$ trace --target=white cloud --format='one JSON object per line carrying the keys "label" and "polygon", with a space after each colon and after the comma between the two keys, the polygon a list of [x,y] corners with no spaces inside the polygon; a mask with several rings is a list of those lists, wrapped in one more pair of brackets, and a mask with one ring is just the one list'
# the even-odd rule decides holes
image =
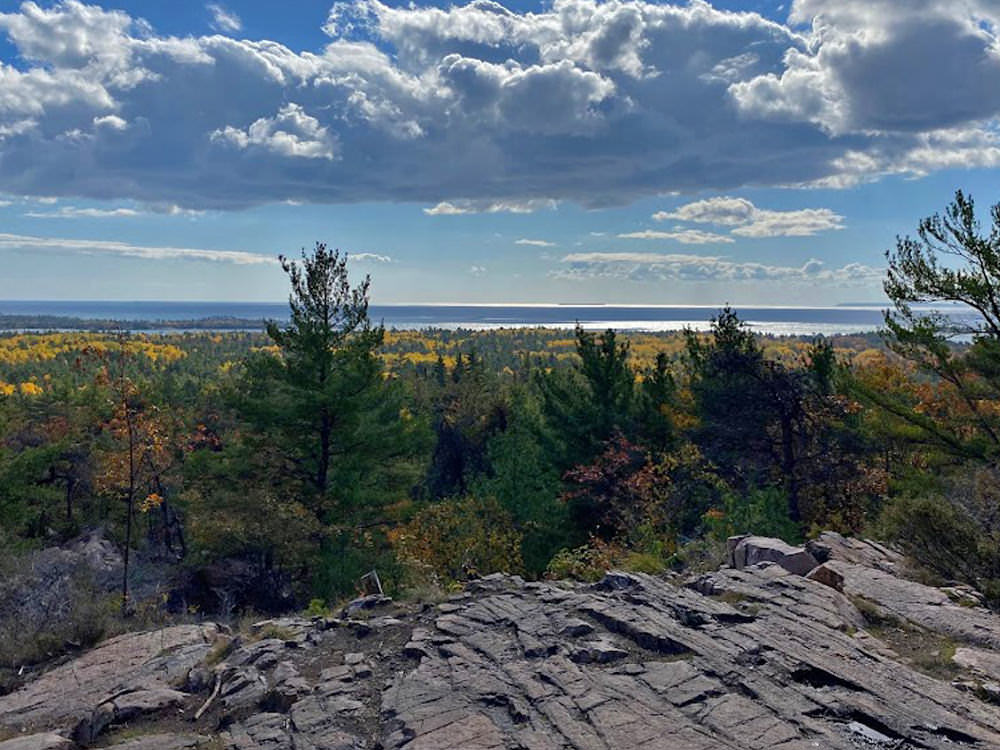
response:
{"label": "white cloud", "polygon": [[661,211],[652,214],[655,221],[675,220],[735,227],[729,231],[734,235],[748,237],[811,236],[823,231],[844,229],[844,217],[826,208],[779,211],[760,209],[747,199],[724,196],[720,196],[684,204],[671,212]]}
{"label": "white cloud", "polygon": [[753,203],[745,199],[723,196],[687,203],[671,212],[660,211],[653,214],[652,218],[657,221],[674,220],[721,225],[740,225],[749,221],[756,209]]}
{"label": "white cloud", "polygon": [[[220,34],[179,37],[164,34],[125,12],[69,0],[44,6],[30,2],[0,16],[0,30],[16,51],[13,64],[0,63],[0,185],[11,194],[121,199],[202,209],[240,208],[266,202],[404,201],[430,205],[428,215],[537,210],[560,200],[597,208],[673,191],[734,190],[749,184],[845,186],[895,173],[915,175],[950,167],[996,166],[1000,161],[996,124],[1000,115],[1000,10],[993,0],[796,0],[785,25],[753,13],[719,10],[699,0],[681,5],[634,0],[558,0],[536,11],[515,12],[487,0],[442,8],[358,0],[335,3],[325,28],[332,38],[323,48],[296,51],[272,40],[237,39]],[[233,32],[239,20],[221,4],[212,5],[216,27]]]}
{"label": "white cloud", "polygon": [[210,13],[212,17],[211,25],[216,30],[227,33],[233,33],[241,31],[243,27],[242,21],[238,15],[219,4],[212,3],[207,5],[207,9]]}
{"label": "white cloud", "polygon": [[843,217],[826,208],[819,209],[806,209],[783,211],[756,210],[749,224],[732,229],[732,234],[747,237],[812,236],[823,231],[844,229]]}
{"label": "white cloud", "polygon": [[245,130],[229,126],[214,131],[210,136],[213,141],[228,142],[243,150],[257,147],[281,156],[314,159],[334,159],[336,139],[320,124],[318,119],[307,114],[299,104],[291,103],[282,106],[276,116],[258,118]]}
{"label": "white cloud", "polygon": [[393,261],[390,256],[367,252],[360,252],[358,253],[350,253],[348,256],[351,261],[375,263],[392,263]]}
{"label": "white cloud", "polygon": [[474,276],[481,276],[485,274],[487,270],[484,266],[478,265],[472,265],[469,269],[469,273]]}
{"label": "white cloud", "polygon": [[1000,24],[1000,5],[990,0],[794,0],[788,17],[791,24],[811,26],[806,48],[790,50],[781,69],[732,84],[733,99],[746,115],[816,123],[831,133],[890,132],[924,132],[994,118],[1000,110],[1000,47],[997,35]]}
{"label": "white cloud", "polygon": [[94,118],[93,122],[96,127],[107,127],[119,131],[127,130],[128,124],[123,118],[113,114],[110,114]]}
{"label": "white cloud", "polygon": [[557,243],[544,240],[534,239],[523,238],[516,240],[514,244],[519,245],[542,247],[555,247]]}
{"label": "white cloud", "polygon": [[143,213],[134,209],[124,208],[104,209],[92,208],[81,208],[69,206],[64,206],[55,211],[46,212],[36,211],[25,212],[25,216],[34,218],[57,219],[92,218],[117,218],[139,216]]}
{"label": "white cloud", "polygon": [[678,229],[674,231],[645,230],[619,234],[616,236],[625,239],[662,240],[670,240],[685,244],[699,244],[730,243],[735,242],[731,237],[715,233],[689,229]]}
{"label": "white cloud", "polygon": [[670,254],[615,252],[570,253],[560,260],[565,267],[553,272],[556,277],[574,280],[605,278],[645,281],[679,280],[688,281],[741,281],[803,283],[824,283],[838,285],[873,284],[883,277],[885,270],[855,263],[847,264],[839,268],[827,269],[822,261],[812,258],[801,266],[777,266],[754,262],[733,261],[723,257],[686,254]]}
{"label": "white cloud", "polygon": [[0,233],[0,249],[9,249],[23,251],[49,251],[134,257],[152,260],[165,260],[176,259],[209,261],[242,265],[271,264],[276,262],[276,257],[241,251],[217,250],[136,245],[117,241],[46,237],[4,233]]}
{"label": "white cloud", "polygon": [[425,214],[434,216],[447,215],[461,215],[485,213],[501,213],[524,214],[534,213],[539,210],[553,210],[558,205],[557,201],[549,199],[530,199],[515,201],[484,201],[468,200],[442,201],[432,207],[422,209]]}

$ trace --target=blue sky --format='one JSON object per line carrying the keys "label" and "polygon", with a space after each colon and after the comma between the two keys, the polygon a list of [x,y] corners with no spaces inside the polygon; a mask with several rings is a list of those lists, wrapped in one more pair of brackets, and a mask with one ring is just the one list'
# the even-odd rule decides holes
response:
{"label": "blue sky", "polygon": [[962,188],[985,207],[999,200],[1000,8],[994,0],[825,0],[653,3],[630,0],[558,0],[553,3],[460,3],[302,2],[130,2],[0,2],[0,299],[280,300],[287,284],[273,259],[322,240],[351,253],[354,273],[371,273],[375,302],[564,302],[821,305],[880,299],[885,250]]}

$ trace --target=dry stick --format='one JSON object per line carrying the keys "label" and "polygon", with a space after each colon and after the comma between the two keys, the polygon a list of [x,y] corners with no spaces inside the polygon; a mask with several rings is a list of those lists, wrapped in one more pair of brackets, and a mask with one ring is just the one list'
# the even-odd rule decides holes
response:
{"label": "dry stick", "polygon": [[194,720],[197,721],[205,712],[219,693],[221,688],[221,679],[217,673],[214,680],[214,688],[210,696],[194,715]]}

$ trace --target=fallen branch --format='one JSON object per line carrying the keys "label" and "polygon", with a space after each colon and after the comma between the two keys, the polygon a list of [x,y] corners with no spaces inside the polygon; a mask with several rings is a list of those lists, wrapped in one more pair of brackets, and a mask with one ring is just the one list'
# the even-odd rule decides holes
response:
{"label": "fallen branch", "polygon": [[203,705],[197,711],[194,716],[194,720],[197,721],[207,710],[219,693],[221,689],[222,681],[217,673],[214,678],[214,689]]}

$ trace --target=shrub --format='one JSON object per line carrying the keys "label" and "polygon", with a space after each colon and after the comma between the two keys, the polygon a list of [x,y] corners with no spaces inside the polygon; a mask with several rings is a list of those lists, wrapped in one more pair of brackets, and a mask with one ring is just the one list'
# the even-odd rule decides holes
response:
{"label": "shrub", "polygon": [[28,607],[19,607],[7,612],[0,621],[0,694],[17,686],[19,668],[32,666],[72,651],[89,647],[106,637],[123,631],[125,624],[118,617],[120,597],[99,592],[88,577],[81,573],[73,578],[68,599],[59,603],[59,611],[42,611]]}
{"label": "shrub", "polygon": [[783,492],[773,486],[752,490],[745,496],[740,496],[732,492],[727,492],[723,497],[724,509],[712,509],[705,513],[703,520],[711,535],[720,541],[737,534],[751,534],[763,536],[776,537],[793,544],[801,543],[801,533],[797,524],[789,518],[787,500]]}
{"label": "shrub", "polygon": [[391,537],[401,562],[409,568],[411,583],[424,583],[429,578],[443,584],[466,580],[494,572],[519,573],[523,570],[521,555],[521,535],[514,529],[511,515],[492,497],[482,498],[471,496],[437,502],[425,507],[407,524],[393,532]]}

